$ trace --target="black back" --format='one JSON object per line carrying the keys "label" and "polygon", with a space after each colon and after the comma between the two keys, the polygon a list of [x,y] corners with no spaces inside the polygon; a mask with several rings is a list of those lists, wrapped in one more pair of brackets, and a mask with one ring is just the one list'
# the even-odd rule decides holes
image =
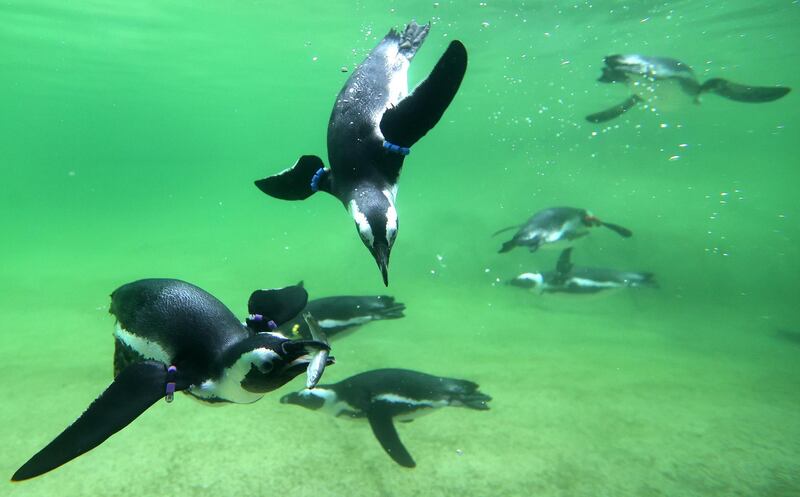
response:
{"label": "black back", "polygon": [[334,195],[347,202],[343,197],[359,181],[370,183],[382,188],[396,183],[404,159],[404,155],[387,153],[377,132],[379,123],[375,121],[375,114],[379,120],[388,103],[388,87],[396,71],[386,65],[386,53],[400,42],[400,34],[393,30],[371,51],[363,62],[352,74],[338,95],[329,120],[327,142],[329,166],[333,172],[331,188]]}
{"label": "black back", "polygon": [[327,388],[335,391],[338,397],[353,406],[364,411],[369,410],[371,401],[375,396],[383,394],[392,394],[416,400],[451,400],[476,392],[479,386],[475,383],[467,380],[440,377],[406,369],[379,369],[358,374],[335,384],[319,385],[320,388]]}
{"label": "black back", "polygon": [[196,286],[183,281],[171,279],[143,279],[122,286],[113,292],[110,313],[114,315],[122,328],[139,336],[158,343],[170,356],[171,361],[182,370],[206,377],[213,374],[223,352],[233,344],[246,338],[251,334],[228,308],[212,295]]}

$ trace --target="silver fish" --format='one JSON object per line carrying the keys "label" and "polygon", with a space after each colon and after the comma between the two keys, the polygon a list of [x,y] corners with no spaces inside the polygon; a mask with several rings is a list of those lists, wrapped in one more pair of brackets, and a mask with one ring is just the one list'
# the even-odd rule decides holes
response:
{"label": "silver fish", "polygon": [[[329,350],[321,349],[314,353],[307,367],[307,388],[311,389],[315,387],[321,378],[328,360]],[[318,322],[309,312],[304,312],[303,318],[308,326],[313,339],[323,343],[328,344],[328,339]]]}

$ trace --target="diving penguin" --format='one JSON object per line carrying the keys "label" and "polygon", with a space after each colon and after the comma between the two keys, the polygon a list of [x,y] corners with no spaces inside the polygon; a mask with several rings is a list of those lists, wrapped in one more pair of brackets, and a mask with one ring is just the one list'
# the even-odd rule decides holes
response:
{"label": "diving penguin", "polygon": [[[396,319],[404,317],[405,305],[395,301],[394,297],[386,295],[378,296],[334,296],[311,300],[307,304],[303,312],[309,313],[317,319],[318,324],[328,338],[339,336],[345,332],[375,320]],[[298,316],[280,326],[279,330],[287,336],[305,339],[312,338],[309,328],[302,316]]]}
{"label": "diving penguin", "polygon": [[581,267],[576,267],[570,262],[572,248],[567,248],[562,251],[555,270],[542,273],[524,273],[509,281],[509,285],[530,289],[536,289],[541,293],[558,293],[591,294],[607,290],[619,288],[633,288],[644,287],[657,288],[653,273],[645,272],[623,271],[603,268]]}
{"label": "diving penguin", "polygon": [[568,207],[555,207],[545,209],[536,213],[521,226],[513,226],[502,229],[492,234],[495,236],[506,231],[519,228],[512,239],[504,243],[498,253],[508,252],[516,247],[527,246],[532,253],[543,246],[552,246],[568,244],[579,238],[589,234],[588,227],[603,226],[626,238],[631,237],[633,233],[625,227],[602,221],[584,209]]}
{"label": "diving penguin", "polygon": [[281,403],[294,404],[315,410],[321,410],[337,417],[368,420],[374,434],[386,452],[396,463],[409,468],[415,467],[415,462],[402,443],[394,425],[394,420],[405,422],[444,406],[459,406],[479,410],[488,410],[491,397],[479,391],[477,384],[470,381],[441,377],[404,369],[379,369],[358,374],[340,382],[288,394],[281,398]]}
{"label": "diving penguin", "polygon": [[114,379],[110,386],[90,405],[82,415],[51,442],[20,467],[12,477],[13,481],[25,480],[45,473],[96,447],[126,426],[161,398],[171,402],[175,391],[181,391],[205,403],[252,403],[307,370],[310,388],[332,360],[327,357],[329,346],[323,340],[289,340],[271,330],[295,317],[307,303],[307,292],[301,287],[253,291],[248,304],[250,314],[245,323],[240,322],[227,307],[209,293],[186,282],[170,279],[145,279],[124,285],[112,293],[110,311],[116,318],[114,365]]}
{"label": "diving penguin", "polygon": [[684,63],[675,59],[663,57],[651,57],[635,54],[628,55],[613,55],[605,57],[601,76],[598,81],[606,83],[627,83],[633,94],[623,102],[603,111],[587,116],[587,120],[594,123],[600,123],[616,118],[640,103],[656,104],[665,90],[664,86],[677,85],[679,91],[698,103],[701,94],[710,92],[735,101],[751,103],[769,102],[784,97],[791,89],[787,87],[763,87],[739,84],[720,78],[712,78],[701,84],[697,79],[691,67]]}
{"label": "diving penguin", "polygon": [[327,144],[330,169],[325,169],[321,159],[313,155],[302,155],[293,167],[280,173],[254,182],[258,188],[271,197],[288,200],[303,200],[320,190],[337,197],[349,211],[354,220],[360,237],[375,259],[381,271],[384,283],[388,286],[388,266],[391,249],[397,236],[398,219],[395,203],[399,174],[405,158],[410,152],[410,147],[426,134],[440,119],[457,92],[466,70],[467,54],[461,41],[453,40],[426,80],[419,84],[410,95],[407,89],[407,75],[409,64],[429,32],[430,24],[421,26],[412,20],[401,35],[392,28],[348,79],[337,98],[328,125]]}

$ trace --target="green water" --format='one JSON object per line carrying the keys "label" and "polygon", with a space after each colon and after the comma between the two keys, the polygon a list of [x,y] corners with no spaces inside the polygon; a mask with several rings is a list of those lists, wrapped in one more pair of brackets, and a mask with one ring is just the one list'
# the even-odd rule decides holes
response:
{"label": "green water", "polygon": [[[111,380],[112,328],[108,295],[120,284],[146,277],[177,277],[204,287],[242,316],[251,290],[305,281],[311,296],[385,293],[380,274],[338,201],[321,195],[297,204],[267,198],[251,182],[292,165],[300,154],[325,155],[326,122],[336,94],[352,69],[390,27],[432,19],[431,34],[410,69],[412,84],[424,77],[452,38],[463,40],[471,63],[460,92],[438,126],[417,144],[404,166],[398,201],[400,228],[390,267],[390,293],[408,306],[405,319],[374,323],[333,344],[337,364],[325,372],[325,383],[378,367],[400,367],[477,381],[494,399],[488,413],[450,407],[397,429],[419,466],[411,471],[398,466],[380,449],[368,426],[277,403],[281,394],[303,387],[301,378],[253,405],[206,408],[181,396],[171,405],[160,402],[100,447],[43,477],[0,487],[0,495],[27,496],[229,495],[342,496],[799,496],[800,492],[800,326],[796,287],[800,276],[798,172],[800,5],[796,2],[455,2],[164,2],[0,0],[0,231],[0,373],[4,386],[0,417],[0,475],[8,476],[73,420]],[[502,240],[489,234],[554,204],[585,207],[636,232],[629,241],[599,229],[574,250],[575,263],[654,271],[662,288],[594,297],[538,295],[499,284],[521,272],[552,268],[558,252],[496,254]],[[752,84],[791,86],[796,91],[775,103],[748,106],[708,95],[701,104],[650,112],[635,110],[607,126],[589,125],[582,117],[625,99],[625,87],[596,83],[603,55],[622,51],[677,57],[693,66],[701,78],[717,76]]]}

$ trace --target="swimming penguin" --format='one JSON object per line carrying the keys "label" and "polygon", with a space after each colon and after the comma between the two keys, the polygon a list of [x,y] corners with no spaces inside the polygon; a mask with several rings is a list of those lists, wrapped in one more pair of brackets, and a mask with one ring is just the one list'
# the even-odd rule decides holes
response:
{"label": "swimming penguin", "polygon": [[294,317],[306,304],[308,293],[301,287],[253,291],[248,304],[250,315],[245,323],[240,322],[227,307],[207,292],[186,282],[170,279],[145,279],[124,285],[112,293],[110,311],[116,318],[114,365],[114,381],[77,420],[22,466],[12,477],[13,481],[25,480],[45,473],[92,449],[126,426],[161,398],[171,403],[175,391],[182,391],[205,403],[253,403],[307,369],[309,379],[318,380],[326,364],[333,363],[327,356],[329,345],[319,340],[289,340],[271,330]]}
{"label": "swimming penguin", "polygon": [[466,70],[467,54],[461,41],[453,40],[426,80],[419,84],[410,95],[407,89],[407,75],[409,64],[429,32],[430,24],[421,26],[412,20],[401,35],[392,28],[348,79],[337,98],[329,121],[327,141],[330,169],[325,169],[321,159],[313,155],[303,155],[294,166],[280,173],[254,182],[267,195],[286,200],[303,200],[319,190],[337,197],[349,211],[354,220],[360,237],[375,259],[387,286],[389,257],[398,230],[398,218],[395,203],[399,174],[405,158],[410,152],[410,147],[426,134],[440,119],[457,92]]}
{"label": "swimming penguin", "polygon": [[[405,305],[395,301],[394,297],[383,295],[379,296],[335,296],[322,298],[309,301],[304,310],[316,318],[320,327],[324,331],[328,338],[332,338],[342,333],[372,321],[387,319],[396,319],[404,317]],[[288,336],[306,339],[312,338],[309,328],[302,316],[298,316],[280,326],[279,330]]]}
{"label": "swimming penguin", "polygon": [[281,398],[281,403],[295,404],[314,410],[321,410],[337,417],[368,420],[374,434],[384,449],[393,460],[404,467],[415,467],[415,462],[400,440],[393,421],[408,422],[419,416],[445,406],[459,406],[479,410],[488,410],[491,397],[479,391],[477,384],[466,380],[439,377],[415,371],[400,369],[378,369],[358,374],[338,383],[326,385],[319,385],[315,388],[288,394]]}
{"label": "swimming penguin", "polygon": [[589,234],[588,227],[603,226],[610,229],[623,237],[627,238],[633,236],[631,231],[618,225],[602,221],[584,209],[568,207],[555,207],[542,210],[534,214],[524,225],[507,227],[496,232],[492,236],[517,228],[518,230],[511,240],[505,242],[498,253],[508,252],[516,247],[527,246],[532,253],[542,247],[558,243],[562,244],[571,242]]}
{"label": "swimming penguin", "polygon": [[653,273],[643,272],[620,271],[612,269],[584,267],[575,267],[570,260],[572,248],[567,248],[562,251],[557,264],[556,270],[542,273],[523,273],[509,282],[510,285],[530,289],[537,289],[541,293],[563,293],[590,294],[616,288],[657,287]]}
{"label": "swimming penguin", "polygon": [[712,78],[701,84],[697,79],[691,67],[684,63],[675,59],[663,57],[649,57],[636,54],[629,55],[613,55],[605,57],[601,77],[597,80],[605,83],[627,83],[633,94],[623,102],[603,111],[587,116],[587,120],[594,123],[600,123],[616,118],[643,101],[652,104],[657,103],[660,94],[665,93],[664,85],[677,85],[678,90],[698,103],[700,94],[710,92],[735,101],[751,103],[769,102],[784,97],[791,89],[787,87],[762,87],[738,84],[721,78]]}

